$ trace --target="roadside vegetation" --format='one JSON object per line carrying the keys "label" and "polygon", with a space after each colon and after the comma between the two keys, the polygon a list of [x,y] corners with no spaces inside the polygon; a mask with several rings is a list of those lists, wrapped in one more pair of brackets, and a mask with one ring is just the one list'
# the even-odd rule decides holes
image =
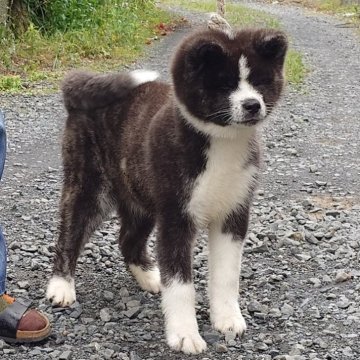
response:
{"label": "roadside vegetation", "polygon": [[360,0],[282,0],[282,2],[287,3],[299,5],[315,10],[332,14],[336,14],[344,17],[346,23],[352,24],[356,27],[360,27]]}
{"label": "roadside vegetation", "polygon": [[[281,28],[281,24],[278,20],[267,13],[262,11],[253,10],[239,4],[228,1],[226,4],[226,18],[232,25],[241,27],[244,26],[261,26],[275,28]],[[296,86],[300,86],[303,82],[307,72],[302,56],[297,50],[290,49],[287,55],[285,66],[286,77],[289,83]],[[162,0],[162,3],[175,6],[179,6],[185,9],[203,12],[216,12],[216,1],[210,0]]]}
{"label": "roadside vegetation", "polygon": [[[302,5],[322,11],[327,11],[327,12],[344,14],[345,13],[353,13],[356,18],[356,16],[360,17],[360,1],[332,0],[296,0],[296,3],[301,3]],[[285,2],[295,2],[292,0],[285,0]]]}
{"label": "roadside vegetation", "polygon": [[174,19],[167,13],[155,5],[155,1],[149,0],[70,0],[66,1],[60,0],[45,1],[33,0],[25,0],[27,7],[27,25],[25,30],[18,34],[11,26],[0,25],[0,91],[22,91],[27,89],[36,90],[36,84],[43,82],[52,83],[51,88],[57,87],[57,79],[61,78],[65,70],[76,67],[83,67],[99,70],[110,70],[115,69],[134,60],[142,54],[145,45],[150,43],[159,36],[164,35]]}
{"label": "roadside vegetation", "polygon": [[[20,15],[12,15],[22,20],[21,25],[13,26],[17,22],[10,18],[6,25],[0,24],[0,92],[51,92],[58,89],[59,80],[68,69],[80,67],[103,71],[115,70],[137,59],[143,52],[145,47],[161,36],[166,35],[179,20],[162,8],[158,7],[155,0],[54,0],[50,1],[34,0],[24,0],[19,2],[23,4]],[[229,22],[238,26],[264,26],[276,28],[282,27],[278,21],[264,12],[252,10],[237,4],[226,2],[226,16]],[[297,52],[290,49],[286,62],[286,70],[288,81],[294,85],[302,84],[306,71],[301,55]],[[191,10],[206,12],[216,11],[216,0],[160,0],[162,4],[176,5]]]}

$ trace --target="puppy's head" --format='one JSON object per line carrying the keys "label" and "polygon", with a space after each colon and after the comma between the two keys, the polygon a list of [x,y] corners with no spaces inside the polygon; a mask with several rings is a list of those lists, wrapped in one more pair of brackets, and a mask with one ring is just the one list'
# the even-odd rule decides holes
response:
{"label": "puppy's head", "polygon": [[195,33],[183,41],[175,54],[172,66],[172,73],[175,92],[179,108],[184,116],[199,129],[214,135],[235,132],[242,129],[254,126],[263,121],[273,108],[280,96],[284,84],[283,68],[287,45],[286,36],[281,31],[259,29],[261,30],[245,30],[233,33],[229,36],[228,32],[211,30]]}

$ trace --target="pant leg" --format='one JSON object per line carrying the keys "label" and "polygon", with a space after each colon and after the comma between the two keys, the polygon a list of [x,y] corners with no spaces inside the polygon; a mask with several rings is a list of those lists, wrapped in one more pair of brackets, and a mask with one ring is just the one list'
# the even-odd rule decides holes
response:
{"label": "pant leg", "polygon": [[5,121],[4,116],[0,108],[0,180],[1,180],[3,172],[6,154],[6,138]]}
{"label": "pant leg", "polygon": [[[0,296],[5,292],[6,268],[7,264],[6,253],[6,246],[4,237],[2,231],[0,226]],[[5,160],[6,152],[6,140],[5,123],[3,114],[0,109],[0,180],[1,180],[3,172]],[[1,197],[1,192],[0,195]]]}
{"label": "pant leg", "polygon": [[2,231],[1,226],[0,228],[0,296],[5,293],[6,272],[7,261],[6,256],[6,246],[4,237]]}

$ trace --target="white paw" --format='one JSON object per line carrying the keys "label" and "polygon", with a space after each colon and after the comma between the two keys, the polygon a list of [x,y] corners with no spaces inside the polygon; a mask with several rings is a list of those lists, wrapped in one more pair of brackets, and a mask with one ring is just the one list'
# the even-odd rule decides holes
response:
{"label": "white paw", "polygon": [[167,342],[170,348],[176,351],[181,351],[186,354],[198,354],[206,350],[207,346],[205,341],[202,338],[199,333],[195,332],[196,333],[186,332],[185,333],[179,332],[173,332],[167,335]]}
{"label": "white paw", "polygon": [[135,265],[131,264],[133,265],[129,265],[130,270],[137,281],[142,290],[148,291],[152,293],[159,293],[161,289],[160,271],[159,270],[157,266],[154,267],[147,271],[143,270],[140,266]]}
{"label": "white paw", "polygon": [[138,69],[131,72],[131,75],[134,81],[136,86],[138,86],[144,83],[155,81],[160,76],[158,72],[156,71],[142,69]]}
{"label": "white paw", "polygon": [[76,298],[74,279],[66,280],[65,278],[58,276],[53,276],[50,280],[47,289],[46,295],[47,299],[51,302],[53,306],[57,306],[66,307],[70,305],[75,302]]}
{"label": "white paw", "polygon": [[211,317],[213,326],[214,328],[222,333],[225,333],[229,331],[235,332],[237,334],[242,335],[246,330],[246,323],[240,311],[235,311],[231,312],[227,312],[219,313]]}

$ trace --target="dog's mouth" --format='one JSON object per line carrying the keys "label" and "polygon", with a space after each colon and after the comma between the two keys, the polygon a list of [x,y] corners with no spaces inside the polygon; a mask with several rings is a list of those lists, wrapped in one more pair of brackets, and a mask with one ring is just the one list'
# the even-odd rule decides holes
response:
{"label": "dog's mouth", "polygon": [[264,120],[265,117],[263,116],[251,116],[253,117],[248,116],[250,117],[245,117],[245,118],[241,123],[248,126],[253,126]]}
{"label": "dog's mouth", "polygon": [[254,118],[252,119],[245,120],[241,123],[245,125],[251,126],[255,125],[261,121],[260,119]]}

